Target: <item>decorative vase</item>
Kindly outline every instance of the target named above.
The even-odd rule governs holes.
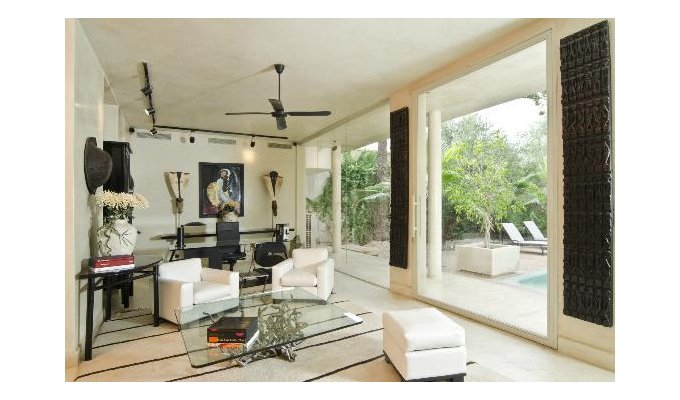
[[[238,220],[238,215],[234,212],[229,212],[225,214],[224,219],[223,217],[224,222],[237,222]]]
[[[137,233],[137,229],[125,219],[117,219],[111,223],[107,223],[101,227],[97,234],[99,251],[102,256],[124,255],[128,255],[132,254],[136,243]]]

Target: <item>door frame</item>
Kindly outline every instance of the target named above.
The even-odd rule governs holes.
[[[411,153],[414,157],[415,185],[411,198],[412,206],[412,227],[410,249],[415,255],[414,259],[415,265],[411,272],[412,276],[411,297],[421,301],[552,348],[557,348],[558,290],[559,265],[563,254],[562,231],[561,227],[563,222],[560,218],[559,210],[563,203],[562,197],[562,152],[561,129],[556,125],[559,89],[558,74],[555,69],[559,67],[559,44],[551,27],[534,36],[514,43],[495,54],[458,71],[444,76],[411,92],[411,104],[415,107],[411,115],[414,121],[411,127],[414,131],[411,137]],[[548,225],[547,232],[551,239],[547,259],[548,289],[547,302],[547,336],[543,337],[497,320],[477,314],[443,302],[420,295],[417,290],[426,274],[426,235],[427,211],[425,206],[427,190],[425,175],[427,162],[419,162],[427,159],[426,108],[425,96],[427,92],[503,59],[542,41],[546,41],[546,76],[548,135],[547,218]]]

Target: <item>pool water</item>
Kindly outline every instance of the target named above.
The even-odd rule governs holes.
[[[538,289],[546,290],[547,286],[547,272],[542,274],[530,277],[519,279],[518,282],[519,284],[527,286]]]

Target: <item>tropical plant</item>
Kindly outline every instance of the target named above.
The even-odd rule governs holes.
[[[362,189],[356,189],[355,192],[360,202],[368,202],[385,201],[389,202],[390,198],[391,190],[391,182],[380,182],[374,185],[371,185]]]
[[[358,190],[362,190],[378,183],[376,177],[376,152],[367,150],[356,150],[342,154],[341,171],[341,206],[343,241],[364,244],[370,241],[374,225],[374,221],[371,204],[363,200]],[[308,208],[318,213],[320,220],[329,226],[332,222],[332,184],[330,176],[326,182],[320,195],[314,199],[307,199]]]
[[[510,180],[510,170],[507,159],[503,156],[509,147],[505,137],[498,132],[489,132],[472,141],[463,141],[452,144],[444,153],[442,158],[443,184],[443,193],[447,200],[451,202],[456,212],[463,215],[480,226],[484,235],[484,244],[486,248],[490,248],[490,233],[494,226],[495,222],[502,219],[516,207],[513,181]]]

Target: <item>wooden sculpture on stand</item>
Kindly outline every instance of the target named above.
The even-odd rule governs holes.
[[[270,171],[268,175],[263,175],[263,180],[271,198],[272,202],[272,226],[273,224],[273,218],[278,215],[278,207],[276,199],[281,189],[283,181],[283,177],[279,175],[277,171]]]
[[[171,187],[175,199],[176,213],[176,227],[179,227],[181,224],[181,215],[183,212],[183,200],[182,194],[183,190],[186,190],[186,186],[188,185],[189,173],[183,172],[166,172],[166,176]]]

